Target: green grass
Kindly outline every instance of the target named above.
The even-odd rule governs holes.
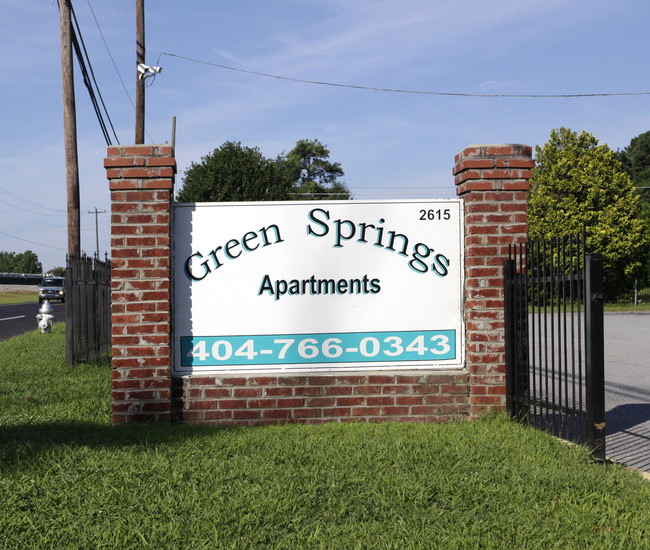
[[[24,303],[38,302],[38,286],[33,291],[29,290],[0,291],[0,305]]]
[[[593,463],[586,452],[495,415],[476,422],[443,425],[365,424],[291,425],[255,428],[226,428],[178,425],[110,426],[110,368],[106,364],[65,367],[63,324],[58,324],[51,335],[32,333],[0,343],[0,548],[374,548],[509,549],[648,548],[650,544],[650,484],[622,468]]]
[[[609,304],[607,302],[604,306],[604,312],[643,312],[650,311],[650,303],[641,303],[635,306],[631,303],[628,304],[624,303],[613,303]]]

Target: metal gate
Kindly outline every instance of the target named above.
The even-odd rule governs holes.
[[[584,236],[560,238],[550,241],[530,241],[524,245],[510,248],[510,258],[504,263],[507,409],[512,416],[563,439],[582,444],[589,448],[596,459],[605,460],[604,345],[603,316],[603,266],[601,254],[586,254]]]

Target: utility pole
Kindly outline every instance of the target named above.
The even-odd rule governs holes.
[[[136,79],[136,113],[135,136],[135,144],[144,144],[145,120],[145,79],[141,78],[137,66],[145,63],[145,32],[144,9],[144,0],[136,0]]]
[[[79,182],[75,102],[74,89],[73,54],[71,35],[72,33],[70,0],[60,0],[60,9],[61,56],[62,72],[63,109],[65,144],[65,156],[67,191],[67,218],[68,240],[68,256],[80,256],[80,213]]]
[[[103,210],[99,211],[96,206],[94,210],[95,211],[89,211],[87,212],[91,214],[93,213],[95,214],[96,222],[96,257],[98,261],[99,259],[99,249],[98,228],[98,214],[102,213],[106,213],[106,210]]]

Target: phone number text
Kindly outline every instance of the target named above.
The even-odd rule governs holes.
[[[279,365],[329,363],[353,363],[403,361],[426,362],[452,360],[456,358],[456,330],[436,330],[432,331],[418,331],[283,335],[273,335],[181,337],[181,366],[188,367]]]

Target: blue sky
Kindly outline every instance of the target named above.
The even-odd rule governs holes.
[[[552,129],[561,126],[588,131],[615,150],[626,146],[633,137],[650,129],[650,95],[558,99],[462,97],[380,92],[299,83],[213,67],[210,63],[297,79],[403,90],[476,94],[560,94],[650,92],[648,60],[650,5],[646,0],[318,0],[240,0],[236,2],[148,0],[146,4],[146,62],[164,69],[146,90],[146,143],[171,142],[172,117],[176,116],[177,189],[186,167],[229,139],[257,147],[269,158],[291,149],[300,138],[320,139],[345,171],[344,179],[357,199],[448,198],[455,196],[451,172],[455,153],[475,143],[521,143],[542,146]],[[0,113],[0,251],[36,251],[45,269],[64,265],[66,249],[66,188],[63,137],[59,18],[57,4],[46,0],[5,0],[0,25],[2,88]],[[135,0],[72,0],[99,87],[121,144],[134,142],[135,62]],[[78,72],[76,78],[81,204],[82,250],[95,253],[95,208],[110,211],[108,187],[103,166],[107,147]],[[102,256],[109,246],[110,214],[99,214],[99,245]],[[192,62],[165,54],[188,57],[205,63]]]

